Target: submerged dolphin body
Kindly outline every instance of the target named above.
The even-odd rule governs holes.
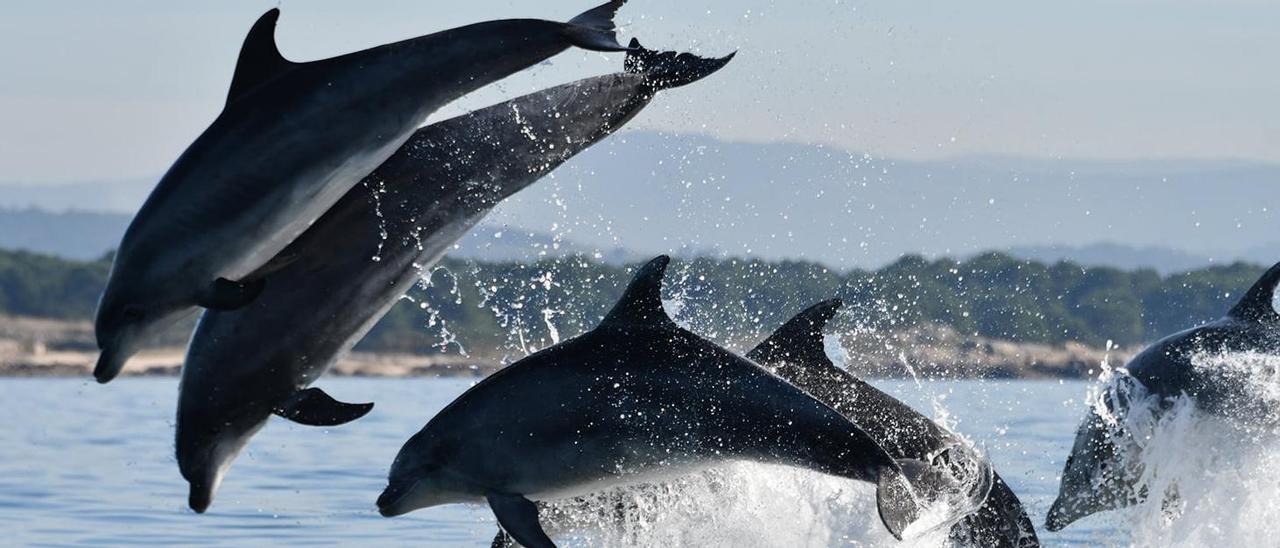
[[[1122,420],[1133,406],[1153,404],[1156,411],[1166,410],[1174,397],[1188,396],[1198,410],[1228,418],[1245,426],[1260,426],[1273,431],[1280,413],[1273,402],[1260,397],[1246,373],[1213,366],[1213,359],[1233,354],[1250,353],[1273,356],[1280,355],[1280,318],[1272,304],[1280,277],[1280,263],[1263,274],[1224,318],[1162,338],[1135,355],[1121,371],[1115,389],[1104,392],[1082,422],[1061,476],[1059,494],[1047,515],[1046,526],[1055,532],[1088,515],[1132,505],[1148,495],[1137,483],[1141,474],[1140,451]]]
[[[341,404],[309,385],[356,343],[447,249],[500,201],[533,183],[571,157],[614,132],[641,111],[660,89],[687,84],[715,72],[728,61],[646,51],[634,41],[625,72],[590,78],[534,93],[420,129],[400,151],[365,180],[370,189],[355,188],[284,252],[290,263],[273,274],[273,281],[251,305],[236,311],[206,311],[193,335],[183,371],[177,422],[177,459],[183,475],[190,483],[190,506],[200,512],[208,506],[225,470],[252,435],[275,413],[304,424],[337,425],[361,417],[372,405]]]
[[[393,516],[431,506],[487,500],[504,530],[525,547],[555,546],[542,529],[533,499],[550,500],[578,496],[612,486],[645,482],[705,468],[729,460],[745,460],[796,466],[851,479],[876,483],[881,518],[895,536],[916,519],[918,511],[898,464],[863,432],[838,413],[753,362],[721,348],[676,325],[663,311],[659,287],[669,259],[664,255],[641,267],[617,304],[594,330],[526,357],[481,381],[445,408],[403,446],[390,469],[388,485],[376,502],[382,515]]]
[[[598,50],[619,50],[611,18],[623,1],[616,0],[565,23],[527,19],[483,22],[319,61],[296,63],[281,57],[273,36],[279,10],[267,11],[251,29],[243,45],[224,110],[166,172],[131,223],[120,244],[96,314],[95,331],[101,353],[93,375],[100,382],[111,381],[138,347],[198,305],[213,309],[234,309],[249,303],[263,288],[263,267],[360,180],[389,158],[433,111],[463,95],[548,58],[572,46]]]
[[[940,473],[954,480],[950,488],[968,491],[963,498],[977,510],[951,526],[949,537],[954,544],[965,546],[1029,548],[1039,545],[1034,526],[1017,497],[984,459],[954,435],[902,402],[868,384],[832,362],[825,352],[823,329],[843,304],[837,299],[814,305],[791,319],[747,355],[842,414],[863,429],[892,456],[900,462],[932,463],[922,472],[926,474]]]

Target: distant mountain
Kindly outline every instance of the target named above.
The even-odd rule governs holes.
[[[155,184],[155,179],[139,180],[61,183],[40,184],[0,183],[0,208],[17,209],[35,208],[52,212],[75,211],[88,211],[132,214],[140,206]]]
[[[1048,263],[1053,263],[1066,260],[1086,266],[1105,266],[1129,270],[1134,270],[1142,268],[1152,269],[1162,274],[1181,272],[1201,268],[1214,262],[1210,258],[1174,249],[1156,246],[1133,246],[1110,243],[1098,243],[1082,246],[1053,245],[1035,246],[1019,246],[1011,248],[1007,251],[1010,255],[1024,259]]]
[[[22,250],[80,260],[96,259],[117,246],[131,219],[129,214],[76,211],[52,212],[34,208],[20,209],[0,209],[0,249]],[[462,239],[448,255],[452,257],[491,261],[533,261],[545,256],[584,255],[615,265],[639,261],[648,257],[619,248],[601,248],[554,236],[548,233],[526,230],[516,227],[482,224]]]
[[[565,164],[545,180],[503,203],[486,222],[493,226],[529,227],[588,250],[626,250],[639,256],[686,250],[713,250],[714,254],[812,260],[840,268],[880,266],[908,252],[936,256],[965,256],[991,249],[1022,249],[1028,253],[1063,248],[1049,253],[1124,266],[1149,266],[1163,270],[1183,268],[1193,256],[1220,263],[1241,259],[1269,263],[1277,250],[1273,227],[1280,226],[1280,208],[1270,206],[1280,185],[1280,165],[1234,161],[1186,160],[1100,161],[984,157],[921,161],[882,159],[835,148],[809,144],[728,142],[702,136],[663,134],[640,130],[620,132]],[[33,204],[56,211],[72,208],[128,212],[139,204],[153,181],[45,187],[0,185],[0,206],[23,208]],[[500,255],[523,249],[524,245],[472,240],[472,244]],[[1127,257],[1125,251],[1090,250],[1098,241],[1150,251]],[[1168,248],[1170,255],[1151,248]]]
[[[1244,251],[1242,254],[1243,259],[1255,263],[1265,265],[1273,265],[1280,261],[1280,241],[1252,247]]]
[[[620,248],[604,249],[557,237],[552,234],[508,226],[481,224],[462,239],[446,255],[454,258],[473,259],[491,262],[507,261],[530,262],[545,257],[556,257],[574,254],[587,256],[611,265],[633,263],[647,258]]]
[[[131,218],[128,214],[78,211],[52,212],[36,209],[0,209],[0,249],[17,249],[81,260],[98,258],[117,245]],[[1238,260],[1266,265],[1280,261],[1280,241],[1269,245],[1262,245],[1220,258],[1214,258],[1166,247],[1097,243],[1079,246],[1061,245],[1015,246],[1006,251],[1010,256],[1047,263],[1067,260],[1086,266],[1106,266],[1129,270],[1151,268],[1165,275]],[[649,254],[617,246],[607,247],[590,244],[550,233],[487,221],[474,229],[448,252],[449,257],[493,262],[511,261],[530,262],[542,258],[575,254],[587,256],[611,265],[634,263],[650,258]],[[685,247],[671,251],[674,256],[726,258],[731,253],[709,246],[701,248]]]
[[[57,213],[36,209],[0,209],[0,248],[22,250],[81,260],[96,259],[116,246],[131,219],[130,215],[118,213],[100,213],[80,211],[70,211]]]

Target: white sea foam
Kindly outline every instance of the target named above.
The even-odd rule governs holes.
[[[566,508],[556,537],[565,546],[883,546],[945,546],[946,530],[934,531],[904,543],[896,541],[883,526],[877,514],[874,485],[783,466],[735,462],[701,474],[689,475],[659,486],[630,487],[592,497],[588,504]],[[629,510],[623,512],[601,511],[616,508],[620,502]]]
[[[1126,455],[1123,464],[1138,474],[1137,490],[1147,495],[1139,504],[1116,511],[1118,529],[1128,537],[1128,543],[1135,546],[1273,546],[1280,542],[1275,535],[1280,524],[1280,441],[1268,423],[1210,413],[1201,409],[1192,398],[1184,395],[1162,400],[1150,394],[1123,370],[1104,372],[1104,381],[1092,395],[1093,408],[1109,423],[1123,427],[1129,435],[1119,442]],[[1256,400],[1237,408],[1250,413],[1245,419],[1256,419],[1253,410],[1266,407],[1275,415],[1280,392],[1276,373],[1280,358],[1253,353],[1201,354],[1192,359],[1199,374],[1240,381]],[[1102,403],[1105,398],[1121,398],[1128,403],[1114,414]]]

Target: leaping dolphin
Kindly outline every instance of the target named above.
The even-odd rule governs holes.
[[[95,329],[101,354],[93,374],[100,383],[112,380],[139,346],[197,306],[224,310],[242,307],[263,291],[263,267],[353,186],[391,156],[433,111],[465,94],[539,62],[573,46],[602,51],[625,50],[616,42],[612,17],[625,0],[614,0],[564,23],[529,19],[497,20],[466,26],[323,60],[299,63],[284,59],[272,36],[280,10],[271,9],[254,24],[243,44],[224,110],[163,176],[129,226],[119,246],[96,316]]]
[[[1223,318],[1161,339],[1134,356],[1118,374],[1115,389],[1102,394],[1081,423],[1061,476],[1059,493],[1048,514],[1045,526],[1055,532],[1086,516],[1135,504],[1149,495],[1138,484],[1141,473],[1140,452],[1123,420],[1132,407],[1153,397],[1155,412],[1166,410],[1174,397],[1189,396],[1197,409],[1213,415],[1226,417],[1247,426],[1276,427],[1277,411],[1273,402],[1263,400],[1242,372],[1226,370],[1212,361],[1232,354],[1251,353],[1274,356],[1280,355],[1280,318],[1272,304],[1280,277],[1280,262],[1266,271]]]
[[[1031,548],[1039,545],[1034,526],[1016,495],[983,458],[955,436],[912,408],[833,363],[825,352],[823,329],[843,305],[840,299],[832,299],[810,307],[787,322],[747,355],[842,414],[863,429],[892,456],[900,462],[930,463],[931,472],[947,476],[954,487],[964,491],[962,503],[972,504],[971,513],[950,527],[949,539],[959,546]]]
[[[289,264],[272,274],[274,280],[251,305],[236,311],[205,311],[192,337],[183,371],[177,418],[176,455],[182,475],[190,482],[189,505],[200,513],[207,508],[224,473],[241,448],[274,413],[303,424],[330,425],[348,422],[368,412],[372,404],[344,404],[309,386],[377,322],[442,254],[500,201],[535,182],[573,156],[614,132],[640,112],[660,89],[688,84],[719,70],[730,58],[712,59],[647,51],[633,41],[625,72],[590,78],[530,94],[420,129],[400,151],[364,181],[376,194],[357,186],[283,253]]]
[[[594,330],[526,357],[481,381],[440,412],[400,450],[390,470],[388,485],[376,502],[383,516],[394,516],[430,506],[487,500],[501,526],[521,545],[536,548],[555,546],[541,527],[533,499],[550,500],[579,496],[615,485],[647,482],[708,467],[731,459],[799,466],[835,476],[876,483],[878,508],[886,526],[896,537],[917,518],[919,509],[897,462],[865,433],[841,415],[755,363],[723,349],[676,325],[661,308],[660,285],[669,259],[662,255],[640,268],[616,305]]]
[[[949,537],[956,546],[1032,548],[1039,545],[1033,526],[1017,497],[981,457],[971,451],[953,435],[902,402],[866,383],[831,361],[824,348],[824,328],[842,306],[842,301],[834,299],[811,306],[786,322],[745,356],[753,360],[842,414],[865,431],[902,465],[916,467],[923,463],[936,463],[935,468],[948,467],[946,474],[954,479],[949,485],[936,481],[929,483],[938,488],[970,490],[977,511],[952,526]],[[592,509],[616,515],[630,511],[626,501],[620,498],[605,507]],[[490,545],[496,548],[510,547],[513,543],[501,529]],[[568,505],[577,510],[587,505],[582,501],[574,501]],[[965,515],[965,509],[956,509],[952,515]],[[920,492],[921,482],[917,481],[916,490]],[[554,514],[562,508],[552,508]]]

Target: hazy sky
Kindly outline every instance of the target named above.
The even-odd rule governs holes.
[[[1215,0],[1009,1],[894,1],[634,0],[620,13],[624,38],[637,35],[649,46],[722,54],[737,48],[742,53],[720,76],[688,89],[636,121],[636,127],[706,134],[732,140],[821,142],[885,157],[928,158],[974,155],[1106,158],[1232,158],[1280,162],[1280,2]],[[0,22],[0,181],[25,182],[151,178],[161,173],[220,110],[243,34],[264,9],[279,5],[283,11],[277,35],[283,54],[294,60],[312,60],[489,18],[527,16],[564,20],[595,4],[594,0],[555,1],[317,0],[181,2],[155,0],[71,1],[6,0]],[[545,65],[448,109],[450,115],[539,87],[618,69],[621,56],[571,51]]]

